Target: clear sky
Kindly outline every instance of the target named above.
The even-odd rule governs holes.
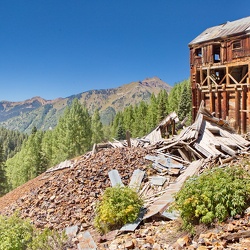
[[[25,100],[35,96],[40,96],[46,99],[54,99],[58,97],[65,97],[93,89],[102,89],[118,87],[123,84],[155,76],[172,85],[189,77],[189,53],[188,44],[206,28],[242,18],[250,15],[250,0],[211,0],[207,1],[193,0],[56,0],[0,0],[0,100],[17,101]]]

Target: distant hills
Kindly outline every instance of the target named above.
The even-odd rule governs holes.
[[[64,98],[59,98],[52,100],[46,100],[40,97],[36,97],[20,102],[16,102],[0,101],[0,126],[4,127],[11,130],[17,130],[21,132],[30,133],[33,127],[35,126],[39,129],[44,130],[55,127],[60,117],[63,113],[65,108],[70,105],[74,98],[78,98],[81,103],[85,103],[91,115],[95,109],[98,108],[100,112],[102,122],[105,124],[109,124],[109,123],[115,115],[117,111],[123,110],[126,106],[138,104],[142,100],[148,102],[152,93],[157,95],[163,88],[169,93],[172,87],[157,77],[147,78],[142,81],[138,81],[125,84],[117,88],[96,90],[91,90]]]

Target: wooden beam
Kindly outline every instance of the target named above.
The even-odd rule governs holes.
[[[221,105],[221,92],[218,91],[217,93],[217,97],[216,102],[217,100],[216,105],[216,116],[217,118],[221,118],[221,112],[222,114]]]
[[[240,132],[240,123],[241,125],[240,120],[240,93],[236,88],[235,91],[235,128],[237,132]]]
[[[241,119],[242,123],[241,125],[242,129],[242,133],[246,133],[247,131],[246,125],[247,123],[247,113],[245,112],[241,112]],[[242,93],[242,110],[246,110],[247,108],[247,89],[248,88],[244,87]]]
[[[226,118],[228,114],[227,103],[228,102],[227,98],[228,100],[227,95],[226,86],[224,83],[222,88],[223,90],[222,94],[222,98],[221,113],[221,118],[224,120],[226,120]]]

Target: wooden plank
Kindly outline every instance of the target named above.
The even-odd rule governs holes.
[[[177,149],[177,150],[181,156],[186,162],[190,162],[189,155],[188,157],[188,152],[183,148],[181,149]]]
[[[219,237],[228,241],[236,241],[241,238],[249,238],[250,236],[250,230],[246,230],[248,231],[244,231],[233,233],[227,234],[229,235],[223,235]]]
[[[135,189],[136,192],[138,192],[140,188],[142,180],[143,180],[145,173],[146,172],[139,169],[135,169],[133,173],[129,184],[129,187]]]
[[[235,156],[236,154],[236,152],[229,147],[224,144],[221,144],[221,150],[222,150],[231,156]]]

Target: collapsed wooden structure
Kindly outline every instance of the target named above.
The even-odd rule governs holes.
[[[224,120],[228,120],[237,132],[245,133],[250,131],[250,16],[231,22],[229,22],[216,26],[207,29],[189,43],[190,53],[190,68],[192,89],[193,119],[196,117],[202,99],[206,106],[216,117]]]

